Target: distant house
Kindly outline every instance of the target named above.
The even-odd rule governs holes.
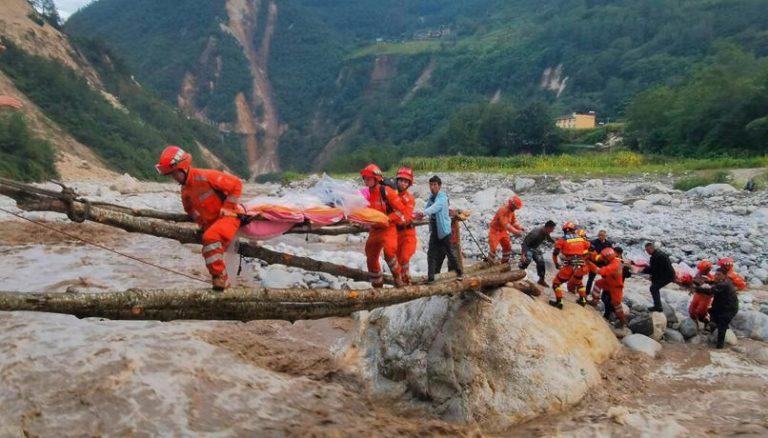
[[[563,129],[585,129],[594,128],[596,125],[596,115],[592,110],[587,114],[573,113],[556,119],[556,126]]]

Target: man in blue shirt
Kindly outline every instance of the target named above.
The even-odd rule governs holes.
[[[451,220],[449,214],[449,203],[447,195],[441,191],[442,181],[438,176],[433,176],[429,181],[431,195],[427,201],[424,211],[424,215],[429,217],[430,225],[430,236],[428,250],[428,282],[434,281],[435,274],[440,272],[444,259],[448,257],[448,269],[456,271],[458,280],[463,279],[463,274],[453,247],[451,243],[452,234],[451,227]]]

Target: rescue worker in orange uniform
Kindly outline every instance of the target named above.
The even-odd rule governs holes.
[[[522,236],[524,229],[516,220],[515,211],[523,207],[523,201],[517,196],[510,197],[506,204],[499,209],[491,221],[488,238],[490,247],[489,256],[490,260],[495,260],[497,247],[500,243],[503,250],[501,264],[508,263],[512,252],[511,242],[509,232],[516,236]]]
[[[694,290],[692,299],[688,309],[690,318],[697,322],[709,323],[709,309],[711,305],[713,297],[712,295],[699,292]],[[714,276],[711,272],[713,265],[709,260],[701,260],[697,266],[697,273],[693,280],[694,286],[701,286],[705,284],[712,284],[714,281]]]
[[[182,203],[186,213],[202,228],[202,253],[207,268],[212,277],[213,290],[221,291],[229,287],[229,283],[224,260],[225,251],[234,238],[241,224],[239,216],[242,210],[239,205],[243,182],[237,177],[217,170],[203,169],[191,167],[192,156],[177,146],[170,145],[163,150],[155,167],[160,174],[170,176],[182,186],[181,191]]]
[[[401,268],[397,258],[397,247],[398,239],[397,226],[407,224],[406,208],[395,190],[382,184],[384,178],[380,168],[373,163],[361,170],[360,174],[370,192],[369,206],[388,215],[390,225],[372,227],[365,245],[368,269],[371,276],[371,283],[374,288],[383,288],[383,275],[379,258],[383,249],[385,260],[393,276],[396,287],[402,287]]]
[[[724,268],[727,272],[727,276],[731,281],[737,290],[741,291],[747,289],[747,285],[744,279],[735,271],[734,266],[734,260],[731,258],[723,258],[718,261],[718,266]]]
[[[588,273],[585,262],[589,255],[591,245],[585,238],[578,235],[576,225],[571,222],[566,222],[562,228],[564,236],[556,241],[552,256],[553,261],[558,272],[553,280],[552,286],[557,300],[551,300],[548,304],[563,309],[563,291],[561,287],[562,283],[567,283],[568,290],[573,293],[578,292],[579,297],[576,302],[582,306],[586,305],[586,289],[583,284],[583,277]],[[560,264],[560,256],[563,260],[563,265]]]
[[[409,263],[417,248],[417,235],[414,220],[414,216],[415,200],[413,196],[408,190],[413,183],[414,178],[413,169],[406,167],[401,167],[396,174],[396,182],[400,199],[404,207],[405,223],[401,225],[397,225],[397,259],[401,269],[401,277],[404,284],[411,284]]]
[[[586,265],[589,271],[601,275],[600,279],[596,281],[592,293],[592,301],[589,303],[596,306],[601,299],[602,294],[606,293],[610,295],[610,301],[619,323],[618,329],[626,326],[627,322],[627,317],[624,312],[622,304],[623,298],[624,275],[623,274],[624,266],[621,259],[617,257],[614,249],[609,247],[603,249],[600,255],[606,265],[599,267],[589,259],[586,260]]]

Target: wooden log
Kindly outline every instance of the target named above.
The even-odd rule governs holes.
[[[193,224],[172,223],[164,220],[136,217],[129,213],[130,208],[122,210],[94,205],[87,207],[85,202],[76,200],[71,203],[71,210],[75,215],[94,222],[122,229],[129,232],[136,232],[176,240],[182,243],[199,243],[201,239],[200,228]],[[256,258],[271,264],[281,264],[311,271],[325,272],[333,275],[346,277],[356,281],[369,281],[370,277],[367,272],[341,265],[274,251],[263,247],[250,240],[240,238],[239,253],[244,256]],[[16,200],[19,208],[29,211],[50,211],[62,213],[70,212],[70,203],[54,192],[18,183],[0,179],[0,194],[8,196]],[[454,278],[456,274],[450,273],[436,278],[440,280]],[[476,272],[489,266],[481,263],[472,272]],[[384,278],[386,283],[393,284],[393,278],[387,274]],[[413,282],[423,282],[424,278],[416,278]]]
[[[89,294],[85,293],[42,294],[34,293],[0,292],[0,311],[34,311],[70,314],[80,317],[100,317],[112,319],[157,320],[165,321],[183,319],[220,320],[236,320],[279,319],[284,320],[313,319],[334,316],[344,316],[357,311],[372,309],[436,295],[447,295],[465,291],[495,288],[525,277],[524,271],[512,271],[469,278],[459,281],[398,288],[360,290],[236,288],[220,293],[200,289],[158,290],[135,289],[123,292]]]

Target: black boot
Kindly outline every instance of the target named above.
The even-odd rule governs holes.
[[[555,300],[550,300],[549,303],[552,306],[562,310],[563,308],[563,303],[562,299],[559,299]]]

